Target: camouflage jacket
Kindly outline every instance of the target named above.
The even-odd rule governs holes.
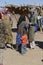
[[[1,44],[4,43],[5,43],[6,39],[6,27],[3,21],[1,19],[0,23],[0,46],[3,46]]]

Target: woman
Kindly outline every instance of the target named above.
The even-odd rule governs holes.
[[[31,20],[29,24],[28,34],[29,36],[30,48],[34,48],[35,46],[34,36],[35,34],[35,28],[34,27],[36,23],[36,16],[34,11],[30,13],[30,20]],[[32,17],[31,18],[31,16],[32,16]]]
[[[7,33],[6,26],[2,19],[2,14],[0,12],[0,65],[3,65],[3,50],[4,52],[3,48],[5,48],[6,40],[6,35]]]
[[[13,41],[12,31],[11,22],[11,21],[8,14],[8,9],[5,9],[4,13],[3,11],[3,20],[6,26],[8,34],[6,36],[7,46],[9,46],[9,44],[11,48]]]
[[[24,27],[28,28],[28,25],[26,21],[25,15],[21,15],[18,22],[17,27],[20,32],[23,33]]]

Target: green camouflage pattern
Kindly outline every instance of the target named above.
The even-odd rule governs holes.
[[[7,43],[12,43],[13,38],[12,33],[11,26],[11,22],[8,16],[4,15],[3,18],[3,20],[6,26],[7,30],[8,34],[7,32],[6,39]]]
[[[4,47],[4,46],[6,42],[6,33],[7,35],[6,27],[3,21],[1,19],[0,24],[0,47]]]

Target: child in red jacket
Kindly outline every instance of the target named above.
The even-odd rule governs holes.
[[[26,28],[24,28],[22,37],[20,38],[22,42],[21,49],[21,53],[24,54],[26,53],[26,47],[28,39],[27,32]]]

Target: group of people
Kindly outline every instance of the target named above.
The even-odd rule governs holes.
[[[21,15],[17,24],[17,30],[16,43],[16,50],[18,50],[20,44],[21,46],[20,45],[21,49],[21,53],[23,54],[26,53],[26,45],[29,44],[30,48],[34,48],[35,47],[34,34],[34,27],[36,23],[36,16],[34,11],[31,13],[30,11],[30,16],[27,15],[27,17],[29,21],[28,23],[26,20],[26,16],[25,15]],[[3,12],[3,16],[1,12],[0,14],[0,47],[7,47],[5,46],[9,43],[12,47],[13,48],[12,44],[13,42],[12,29],[11,31],[12,23],[11,18],[9,14],[8,10],[6,10]],[[3,29],[3,30],[2,31],[2,29]]]
[[[26,48],[27,42],[29,43],[30,48],[34,48],[35,47],[34,34],[35,33],[34,31],[35,31],[35,28],[34,27],[35,27],[35,24],[37,24],[37,22],[36,22],[37,19],[36,19],[37,17],[36,17],[36,12],[35,12],[35,9],[30,11],[30,13],[29,16],[27,15],[28,16],[22,15],[20,16],[19,21],[17,22],[17,37],[16,37],[16,50],[18,48],[18,44],[21,44],[21,52],[22,52],[22,49],[24,47]],[[12,36],[12,30],[11,27],[12,27],[12,20],[11,20],[11,16],[9,15],[8,9],[7,9],[6,10],[4,9],[4,12],[0,13],[0,47],[6,47],[5,45],[7,45],[8,43],[11,44],[12,48],[13,48],[12,43],[13,43],[13,36]],[[28,18],[28,22],[26,21],[26,17]],[[2,26],[1,24],[3,24]],[[3,26],[4,25],[4,27]],[[2,32],[4,32],[2,33]],[[1,41],[1,40],[3,40]],[[1,45],[3,45],[1,46]],[[3,15],[2,15],[3,14]],[[3,27],[3,28],[2,28]],[[2,28],[2,29],[1,28]],[[3,29],[3,30],[2,30]],[[2,30],[2,31],[1,30]],[[4,41],[4,42],[3,42]]]
[[[27,45],[32,49],[34,49],[35,48],[34,34],[35,34],[35,28],[34,27],[35,27],[35,24],[37,24],[37,22],[36,22],[36,14],[35,14],[35,11],[33,11],[32,12],[30,11],[30,13],[29,16],[27,15],[27,16],[23,15],[20,16],[19,21],[17,22],[16,50],[19,50],[20,48],[21,54],[25,54],[27,52],[27,49],[26,48],[27,48]],[[13,43],[13,36],[12,36],[12,20],[10,14],[9,14],[8,9],[4,9],[4,11],[3,12],[0,12],[0,48],[6,48],[7,44],[10,44],[12,49],[13,48],[12,43]],[[28,18],[28,22],[26,21],[26,17]],[[1,65],[3,65],[3,61],[2,61],[2,63],[0,63]],[[2,59],[3,60],[3,58],[1,57],[1,55],[0,56],[1,58],[0,59]],[[4,51],[0,49],[0,51]],[[0,54],[2,54],[3,52],[0,53]],[[1,62],[1,61],[0,61]]]
[[[26,21],[26,16],[25,15],[21,15],[21,16],[18,22],[17,26],[18,32],[17,30],[16,43],[16,50],[18,50],[20,44],[21,46],[21,53],[24,54],[25,54],[27,50],[26,49],[28,43],[28,47],[29,45],[31,49],[34,49],[35,45],[34,36],[35,31],[33,30],[35,30],[34,27],[36,23],[36,20],[34,12],[33,14],[32,18],[33,17],[31,21],[30,20],[28,16],[27,15],[29,22]]]
[[[20,48],[22,54],[25,54],[27,50],[26,51],[27,43],[30,48],[33,49],[35,48],[35,40],[34,40],[34,36],[35,36],[35,25],[38,25],[40,29],[41,28],[40,30],[43,29],[41,28],[41,23],[40,23],[41,21],[40,20],[39,21],[37,21],[37,13],[35,9],[30,11],[30,13],[29,16],[27,15],[27,16],[24,15],[21,15],[21,16],[17,24],[17,29],[19,30],[17,31],[17,36],[16,36],[16,50],[18,50],[19,47],[19,45],[21,48]],[[28,22],[27,22],[26,17],[28,18]],[[39,25],[40,24],[40,26]],[[39,22],[40,21],[40,22]],[[39,24],[38,23],[39,23]]]

